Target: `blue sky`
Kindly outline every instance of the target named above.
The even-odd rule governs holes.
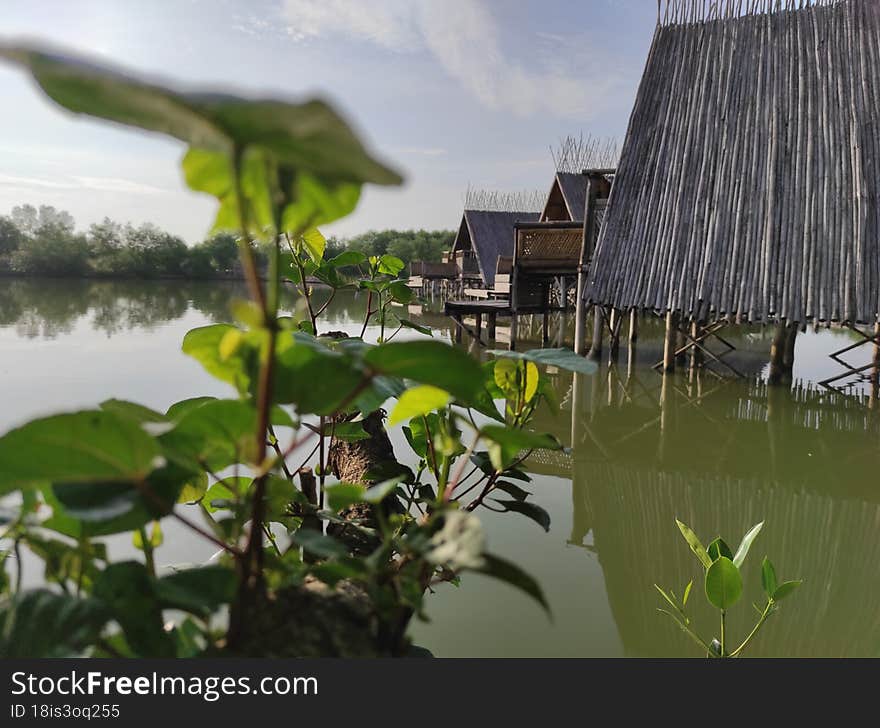
[[[0,38],[38,38],[137,71],[193,85],[227,86],[250,93],[270,92],[295,99],[317,94],[331,98],[377,153],[404,173],[407,185],[398,189],[367,189],[355,214],[324,231],[345,236],[384,227],[440,229],[456,227],[467,185],[511,190],[547,188],[554,172],[549,147],[567,135],[623,136],[656,21],[655,0],[0,0]],[[178,173],[182,145],[162,137],[121,129],[93,120],[73,119],[51,105],[19,70],[0,65],[0,215],[19,203],[50,204],[70,210],[82,228],[106,216],[137,224],[149,220],[195,243],[210,227],[214,206],[208,198],[187,192]]]

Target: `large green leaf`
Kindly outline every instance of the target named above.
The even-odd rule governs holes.
[[[69,110],[173,136],[192,146],[231,154],[235,145],[241,148],[256,146],[269,152],[286,165],[322,176],[356,183],[399,184],[402,178],[372,158],[346,123],[328,104],[319,100],[293,103],[272,99],[251,99],[227,94],[182,92],[74,57],[47,53],[31,47],[0,45],[0,55],[28,69],[46,93],[56,102]]]
[[[164,629],[162,606],[155,590],[155,581],[149,574],[143,564],[132,561],[110,564],[97,578],[92,595],[105,604],[122,629],[128,645],[141,657],[174,657],[175,650],[172,638]]]
[[[488,452],[492,464],[496,470],[503,470],[513,464],[523,451],[538,449],[561,450],[562,446],[552,435],[535,433],[519,429],[497,425],[486,425],[480,431],[482,436],[490,441]]]
[[[446,390],[465,403],[473,402],[482,386],[483,375],[481,367],[472,357],[460,350],[438,341],[429,341],[396,342],[378,346],[368,351],[364,358],[366,363],[378,372],[387,375],[406,378]]]
[[[503,350],[490,350],[489,353],[499,357],[529,361],[538,364],[547,365],[574,372],[585,374],[591,374],[596,372],[598,368],[596,363],[576,354],[569,349],[558,348],[556,349],[541,349],[524,352],[518,352]]]
[[[252,374],[256,367],[255,354],[251,348],[240,347],[234,350],[220,347],[238,332],[243,335],[236,327],[226,324],[215,324],[208,326],[192,329],[185,335],[182,346],[183,352],[197,360],[211,375],[234,386],[242,394],[246,393],[250,386]]]
[[[179,609],[204,617],[209,616],[234,598],[237,584],[235,572],[226,567],[212,565],[181,570],[162,577],[155,584],[155,590],[162,605],[167,608]]]
[[[239,400],[213,400],[191,410],[182,416],[174,429],[160,437],[163,447],[170,457],[190,468],[206,467],[215,472],[233,464],[251,462],[255,456],[254,436],[257,420],[257,412],[250,403]]]
[[[133,530],[169,514],[178,500],[185,484],[199,477],[190,471],[172,462],[154,470],[144,479],[106,481],[74,482],[59,481],[52,484],[51,491],[54,495],[54,501],[44,489],[47,503],[62,511],[53,513],[53,520],[46,525],[78,538],[102,536]]]
[[[450,403],[451,397],[449,393],[442,389],[429,385],[420,385],[407,390],[400,397],[389,417],[388,424],[392,426],[401,422],[425,415],[445,407]]]
[[[275,394],[276,402],[295,405],[299,413],[330,414],[349,400],[364,383],[365,375],[356,359],[340,351],[335,351],[314,337],[303,333],[295,333],[291,344],[285,347],[277,356]]]
[[[778,602],[788,596],[798,587],[804,582],[801,580],[792,580],[784,582],[778,586],[773,595],[773,600]]]
[[[79,656],[98,639],[110,616],[103,604],[96,599],[80,599],[69,595],[52,593],[46,590],[36,590],[21,593],[4,602],[0,602],[0,658],[42,658]]]
[[[67,483],[129,481],[143,478],[162,461],[158,442],[143,430],[139,423],[127,417],[120,417],[108,411],[85,411],[35,420],[0,437],[0,495],[22,487],[48,481],[63,481]]]
[[[706,573],[705,580],[705,591],[709,602],[719,609],[726,610],[736,603],[742,594],[743,586],[742,577],[739,570],[730,559],[725,556],[721,556],[711,564]]]

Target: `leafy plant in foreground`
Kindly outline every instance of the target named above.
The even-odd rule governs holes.
[[[107,400],[97,408],[34,420],[0,437],[0,496],[17,492],[21,503],[3,516],[1,541],[11,544],[0,570],[0,655],[59,656],[75,654],[127,656],[405,654],[411,617],[424,616],[423,599],[430,586],[472,570],[505,580],[548,607],[538,584],[515,565],[487,552],[477,508],[514,512],[549,528],[549,517],[515,481],[529,483],[522,464],[534,448],[560,449],[555,438],[528,430],[532,414],[549,390],[536,364],[587,372],[591,365],[567,350],[517,354],[502,352],[485,365],[438,340],[388,341],[404,328],[426,330],[394,315],[393,306],[410,301],[399,259],[387,254],[368,258],[351,250],[325,262],[325,241],[317,228],[353,211],[364,183],[397,184],[400,176],[372,158],[334,110],[320,100],[301,103],[177,91],[78,61],[19,47],[0,47],[0,55],[27,68],[50,97],[67,109],[174,136],[190,146],[181,164],[189,187],[214,196],[220,203],[214,230],[238,229],[237,247],[251,297],[231,303],[235,323],[201,327],[186,333],[182,349],[234,393],[228,399],[194,396],[159,412],[129,400]],[[368,294],[362,337],[318,336],[322,308],[315,306],[310,287],[316,278],[332,290],[354,285]],[[218,549],[210,563],[161,571],[155,555],[163,542],[162,519],[173,519]],[[385,407],[392,401],[389,421],[400,424],[418,460],[417,473],[397,461],[384,427]],[[22,547],[43,559],[46,589],[22,589]],[[144,561],[112,561],[101,537],[128,533]],[[300,290],[304,306],[292,316],[279,315],[280,291],[286,280]],[[253,257],[256,240],[268,248],[268,279],[261,280]],[[371,319],[379,322],[379,345],[362,340]],[[166,627],[168,610],[187,615]],[[16,566],[15,579],[6,578],[10,552]],[[361,272],[353,281],[340,272],[353,266]]]
[[[762,584],[766,599],[763,606],[753,605],[759,616],[753,628],[739,645],[732,648],[726,624],[727,611],[742,598],[743,582],[740,570],[753,542],[763,527],[763,521],[746,532],[735,554],[720,536],[715,539],[705,548],[692,529],[680,521],[676,520],[679,530],[690,548],[705,569],[704,590],[708,602],[720,612],[720,637],[708,640],[697,634],[686,611],[693,584],[693,580],[686,585],[680,602],[673,589],[665,590],[655,584],[657,590],[672,610],[661,608],[657,610],[671,617],[681,629],[706,651],[707,656],[726,658],[739,656],[757,634],[768,618],[778,610],[778,603],[793,592],[803,581],[797,580],[778,582],[774,566],[765,555],[762,564]]]

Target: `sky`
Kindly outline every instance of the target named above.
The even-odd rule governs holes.
[[[367,187],[354,214],[324,229],[324,233],[347,237],[372,229],[456,229],[467,186],[512,191],[550,188],[554,170],[550,149],[568,135],[623,138],[656,23],[655,0],[0,0],[0,41],[39,40],[151,78],[167,79],[189,88],[210,87],[301,100],[316,96],[329,99],[366,141],[370,149],[405,175],[402,188]],[[0,64],[0,215],[19,203],[48,204],[71,211],[81,229],[108,216],[121,222],[152,222],[192,243],[205,238],[216,208],[211,198],[187,191],[178,169],[184,146],[174,140],[68,114],[52,104],[19,69]]]

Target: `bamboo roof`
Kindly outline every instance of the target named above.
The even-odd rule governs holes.
[[[697,2],[670,0],[660,10],[656,32],[629,125],[603,229],[592,262],[587,299],[622,309],[637,307],[703,317],[709,311],[755,320],[874,322],[880,308],[880,208],[877,203],[880,183],[880,2],[870,0],[785,0]]]

